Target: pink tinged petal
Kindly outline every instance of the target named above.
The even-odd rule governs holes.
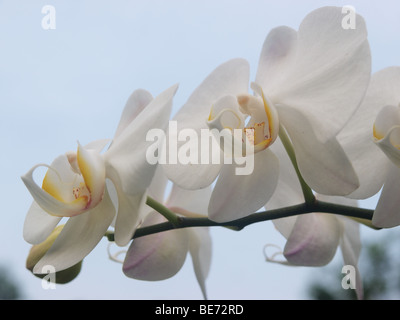
[[[212,254],[212,246],[211,239],[208,228],[194,228],[189,230],[188,229],[189,239],[189,251],[192,258],[193,265],[196,277],[202,292],[204,299],[207,299],[206,287],[205,282],[210,270]]]
[[[400,225],[400,196],[399,198],[400,190],[400,168],[391,164],[387,176],[383,189],[373,216],[372,223],[374,226],[382,228],[389,228],[394,227]]]
[[[360,104],[370,81],[371,61],[369,45],[367,39],[367,32],[364,20],[360,15],[356,16],[357,26],[354,30],[342,28],[343,13],[341,7],[325,7],[316,10],[307,15],[299,27],[296,51],[296,56],[290,64],[280,82],[275,84],[276,91],[268,92],[267,88],[262,88],[275,104],[280,103],[291,107],[303,113],[322,142],[326,142],[339,133]]]
[[[115,209],[109,196],[106,190],[103,201],[98,206],[78,216],[70,218],[65,225],[62,231],[50,249],[38,263],[33,270],[34,273],[43,273],[42,268],[47,265],[52,265],[57,272],[68,268],[79,262],[87,256],[99,242],[105,234],[113,219],[115,214]]]
[[[174,276],[181,268],[185,261],[188,250],[188,230],[180,229],[182,230],[173,230],[159,233],[138,238],[133,240],[128,250],[123,265],[123,272],[128,277],[140,280],[153,281],[163,280]],[[154,212],[148,216],[143,224],[145,226],[161,223],[167,221],[159,214]]]
[[[309,214],[298,216],[296,222],[284,248],[284,255],[288,262],[293,265],[304,266],[321,266],[325,265],[331,261],[335,254],[338,246],[341,233],[341,228],[336,218],[332,215],[316,213]]]
[[[185,129],[189,129],[195,132],[200,138],[202,129],[208,129],[207,124],[212,106],[221,98],[225,96],[233,96],[248,92],[249,75],[250,71],[248,62],[242,59],[233,59],[217,67],[200,85],[193,93],[188,100],[177,113],[173,120],[177,121],[177,131],[178,133]],[[192,147],[197,151],[198,156],[197,163],[183,164],[177,161],[168,164],[170,157],[170,152],[176,155],[176,151],[167,144],[167,163],[163,167],[169,179],[183,188],[188,189],[199,189],[210,185],[216,178],[221,168],[221,164],[213,162],[212,142],[210,138],[209,145],[209,149],[201,150],[199,142]],[[186,141],[179,141],[175,149],[179,150],[181,146],[190,143]],[[170,131],[169,136],[172,140],[178,140],[172,136]]]
[[[218,179],[212,194],[208,210],[209,218],[214,221],[219,222],[226,222],[242,218],[256,212],[268,202],[274,192],[278,181],[279,163],[275,155],[270,150],[265,150],[254,155],[254,169],[252,173],[247,175],[237,175],[236,170],[237,166],[233,164],[224,166]]]
[[[33,202],[25,218],[23,229],[23,234],[24,240],[31,244],[37,244],[41,243],[46,240],[53,230],[57,225],[62,218],[50,215],[46,212],[35,202]]]
[[[147,91],[142,89],[138,89],[132,93],[128,100],[122,113],[120,121],[113,139],[117,139],[120,135],[129,125],[144,109],[153,99],[152,95]]]
[[[280,118],[292,141],[300,171],[305,181],[312,189],[321,194],[344,196],[349,194],[359,187],[359,181],[352,165],[340,144],[334,138],[325,142],[321,142],[316,134],[313,130],[307,117],[301,112],[295,109],[284,106],[280,106],[279,111]]]

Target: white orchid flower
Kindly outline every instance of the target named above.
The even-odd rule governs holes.
[[[400,189],[400,89],[400,67],[390,67],[378,72],[376,78],[371,88],[371,94],[366,102],[377,110],[377,116],[370,134],[373,133],[373,140],[378,147],[382,150],[385,158],[376,163],[376,170],[372,173],[379,178],[384,184],[381,195],[375,210],[372,222],[376,227],[388,228],[400,225],[400,201],[399,197]]]
[[[211,238],[209,234],[209,228],[188,228],[182,229],[172,230],[145,236],[133,240],[126,254],[123,264],[123,271],[126,276],[139,280],[154,281],[163,280],[172,277],[180,270],[184,263],[188,252],[189,252],[192,258],[195,274],[205,299],[207,298],[205,282],[207,276],[209,272],[211,261]],[[165,193],[167,184],[167,180],[162,170],[157,170],[155,177],[149,189],[149,195],[174,211],[183,216],[192,215],[191,211],[200,214],[206,214],[208,201],[211,194],[211,188],[207,188],[195,191],[182,189],[174,184],[166,200],[164,201]],[[141,227],[153,225],[167,221],[162,215],[155,211],[151,211],[146,217]]]
[[[243,141],[252,141],[254,145],[254,169],[251,175],[235,175],[236,164],[226,165],[213,163],[167,164],[164,168],[169,178],[183,188],[196,189],[210,185],[219,176],[209,205],[209,218],[218,222],[225,222],[243,217],[260,209],[272,195],[278,181],[279,162],[270,149],[282,128],[288,133],[294,148],[300,171],[308,185],[318,193],[333,195],[348,195],[360,186],[358,178],[348,158],[336,137],[360,104],[370,80],[371,60],[366,28],[363,18],[357,15],[357,28],[349,30],[342,29],[343,10],[337,7],[325,7],[316,10],[307,15],[297,31],[287,27],[279,27],[272,30],[264,42],[255,81],[252,86],[257,95],[248,95],[249,75],[249,65],[245,60],[237,59],[226,62],[214,70],[195,91],[174,118],[178,124],[178,129],[194,128],[200,137],[202,129],[212,128],[243,129]]]
[[[24,175],[22,179],[34,199],[25,219],[24,228],[24,239],[33,245],[43,242],[50,234],[63,217],[69,218],[64,227],[52,246],[34,268],[33,273],[40,273],[44,265],[52,265],[56,271],[63,270],[79,262],[94,248],[104,235],[116,216],[115,223],[115,239],[117,244],[125,245],[129,242],[145,211],[146,191],[157,167],[146,162],[145,152],[149,142],[146,141],[146,134],[149,129],[154,128],[166,129],[171,110],[173,97],[177,89],[176,84],[153,99],[150,93],[144,90],[138,90],[133,93],[127,102],[114,138],[107,152],[100,153],[108,141],[104,140],[96,141],[85,146],[78,144],[77,152],[69,152],[56,158],[48,168],[41,187],[36,184],[33,177],[34,170],[42,165],[35,166]],[[112,200],[110,195],[116,192],[116,199]],[[113,188],[109,189],[108,179],[112,182]]]
[[[397,195],[400,190],[399,150],[397,140],[400,123],[399,105],[400,101],[400,67],[388,67],[373,74],[363,102],[345,127],[339,134],[337,138],[352,163],[360,182],[360,187],[346,197],[354,199],[366,199],[376,194],[382,189],[382,193],[374,214],[372,222],[375,227],[392,227],[400,224],[400,216],[398,208],[400,204]]]
[[[358,267],[358,261],[361,249],[361,244],[359,223],[346,217],[331,214],[315,212],[311,213],[274,220],[273,222],[276,228],[287,240],[283,250],[271,255],[266,253],[266,257],[267,261],[279,263],[294,266],[323,266],[329,263],[335,255],[338,247],[340,247],[344,265],[348,265],[353,266],[356,272],[355,277],[355,287],[357,295],[359,299],[363,299],[363,286],[360,273]],[[268,209],[272,209],[304,203],[301,187],[289,158],[286,154],[280,142],[273,146],[274,152],[279,155],[282,165],[278,185],[273,196],[268,204]],[[319,200],[345,205],[353,206],[357,205],[358,201],[341,197],[335,197],[320,195],[316,195]],[[277,259],[276,255],[283,255],[285,260]],[[276,245],[267,245],[266,247],[272,246]]]

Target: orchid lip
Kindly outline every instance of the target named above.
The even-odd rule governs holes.
[[[208,122],[209,127],[221,130],[228,129],[232,132],[239,129],[243,131],[240,143],[244,146],[248,143],[254,147],[252,149],[255,153],[266,149],[275,141],[278,135],[279,125],[278,115],[272,102],[263,95],[260,97],[256,97],[249,94],[240,94],[234,98],[225,97],[220,99],[217,103],[218,107],[212,107],[209,115]],[[243,147],[243,151],[246,149]]]
[[[96,152],[92,150],[88,150],[78,144],[78,153],[70,152],[57,158],[51,166],[39,164],[35,166],[22,177],[23,181],[32,195],[34,199],[42,209],[51,215],[62,217],[70,217],[75,216],[95,207],[103,198],[105,187],[105,166],[102,157]],[[43,166],[48,168],[42,183],[42,187],[39,187],[33,179],[33,173],[37,168]]]

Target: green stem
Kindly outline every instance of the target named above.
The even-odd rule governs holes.
[[[146,204],[158,212],[162,215],[175,227],[179,226],[181,222],[181,218],[178,216],[172,211],[159,202],[147,195],[147,199]]]
[[[341,205],[319,201],[315,201],[309,204],[305,203],[293,206],[255,213],[246,217],[226,223],[219,223],[212,221],[205,217],[201,218],[197,217],[193,218],[183,217],[179,217],[179,223],[174,225],[171,221],[137,229],[133,237],[133,239],[157,233],[175,229],[194,227],[228,227],[234,230],[240,230],[251,224],[299,215],[315,212],[321,212],[346,216],[354,219],[357,221],[363,221],[367,225],[372,219],[374,210]],[[113,241],[113,234],[108,231],[106,235],[109,241]]]
[[[279,132],[279,136],[291,161],[293,165],[299,180],[302,190],[303,194],[306,204],[311,204],[315,201],[315,197],[312,191],[312,190],[305,181],[302,176],[299,169],[294,149],[289,137],[288,136],[286,131],[280,124]]]

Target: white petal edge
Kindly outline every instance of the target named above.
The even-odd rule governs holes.
[[[69,219],[60,234],[51,247],[43,257],[36,265],[33,272],[41,274],[44,266],[50,265],[54,267],[56,272],[69,268],[82,260],[90,253],[104,236],[114,217],[115,213],[115,209],[109,196],[107,190],[102,201],[97,207],[78,216]]]
[[[50,215],[46,212],[34,201],[33,201],[31,206],[25,218],[23,229],[23,234],[24,240],[31,244],[38,244],[46,240],[53,230],[55,228],[62,218]]]
[[[201,129],[208,129],[206,122],[209,117],[212,105],[223,96],[243,94],[248,92],[249,78],[250,70],[248,62],[243,59],[232,59],[222,64],[209,74],[206,78],[196,89],[174,117],[173,120],[177,122],[177,133],[184,129],[194,130],[197,134],[197,138],[201,136]],[[198,150],[199,157],[197,163],[189,165],[178,163],[162,164],[168,178],[182,188],[194,190],[203,188],[212,184],[216,178],[221,168],[221,164],[214,164],[211,158],[213,154],[209,149],[207,155],[202,154],[202,150]],[[201,157],[208,157],[208,164],[205,164]],[[181,142],[177,146],[178,150],[185,142]],[[169,159],[169,148],[167,145],[167,159]]]
[[[399,198],[400,190],[400,168],[391,164],[388,172],[387,177],[375,210],[372,221],[373,225],[380,228],[391,228],[400,225],[400,196]]]
[[[140,113],[153,99],[151,93],[143,89],[139,89],[134,91],[128,99],[125,106],[121,116],[120,121],[115,132],[114,139],[118,139],[119,136]]]
[[[255,154],[253,158],[254,162],[254,169],[250,174],[244,175],[238,175],[236,172],[237,166],[233,164],[224,166],[213,190],[208,210],[209,219],[218,222],[226,222],[242,218],[256,212],[266,204],[274,192],[278,181],[279,161],[271,151],[268,149]],[[249,165],[250,161],[245,165]]]
[[[138,238],[133,240],[126,254],[123,265],[123,272],[127,277],[140,280],[153,281],[157,281],[167,279],[175,275],[180,270],[184,263],[188,252],[188,230],[172,230],[146,236]],[[167,221],[158,213],[154,211],[146,217],[143,226],[158,224]]]
[[[212,253],[212,246],[211,239],[208,228],[195,228],[188,230],[189,236],[189,251],[192,258],[193,266],[195,274],[203,295],[204,299],[207,299],[206,285],[205,282],[210,270],[211,265]]]
[[[344,151],[341,145],[334,139],[329,140],[324,143],[319,140],[312,128],[307,118],[299,111],[290,107],[281,105],[278,109],[281,122],[291,138],[300,172],[306,182],[312,189],[321,194],[337,196],[344,196],[349,194],[359,187],[359,180],[350,161]]]
[[[288,239],[284,249],[284,255],[288,262],[293,265],[304,266],[323,266],[330,262],[333,258],[337,250],[341,233],[341,229],[337,220],[334,216],[326,214],[316,213],[307,214],[298,216],[292,231]]]

